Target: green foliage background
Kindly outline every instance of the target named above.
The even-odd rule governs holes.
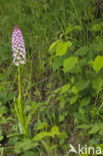
[[[24,0],[8,0],[1,0],[0,3],[0,76],[0,137],[1,151],[3,146],[4,148],[3,152],[7,156],[11,154],[35,156],[43,155],[58,156],[66,156],[69,150],[69,144],[77,145],[80,144],[84,145],[84,142],[90,146],[98,146],[102,147],[103,139],[103,95],[103,22],[103,17],[101,12],[101,18],[96,17],[95,0]],[[17,97],[18,92],[17,87],[17,68],[12,63],[12,59],[11,36],[15,25],[19,25],[23,33],[26,49],[26,54],[27,62],[22,68],[22,77],[21,79],[24,114],[28,117],[27,124],[30,122],[29,127],[31,137],[25,141],[19,132],[18,125],[17,116],[15,115],[14,98]]]

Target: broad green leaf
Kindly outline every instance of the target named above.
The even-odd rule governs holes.
[[[41,130],[40,129],[48,128],[50,126],[45,122],[41,123],[40,123],[37,128],[37,129]]]
[[[83,29],[78,25],[77,25],[73,27],[71,26],[69,26],[67,27],[65,33],[66,31],[66,34],[70,33],[72,31],[81,31]]]
[[[72,91],[76,96],[78,94],[78,90],[76,86],[74,86],[72,87]]]
[[[0,141],[2,141],[4,137],[2,136],[4,135],[0,135]]]
[[[81,107],[88,105],[90,102],[90,98],[89,97],[86,97],[82,98],[82,99],[79,104],[80,104],[80,108]]]
[[[65,43],[69,46],[67,47],[70,47],[72,46],[72,43],[73,42],[69,41]]]
[[[68,44],[61,41],[61,42],[58,43],[56,49],[56,56],[61,56],[65,54],[68,46]]]
[[[94,80],[93,79],[92,86],[96,91],[98,94],[102,89],[103,85],[103,81],[102,78],[99,77],[97,78]]]
[[[63,109],[64,108],[66,103],[65,100],[61,100],[60,103],[60,109]]]
[[[78,82],[76,84],[77,89],[80,91],[81,91],[87,88],[89,84],[89,81],[85,80],[81,78],[80,78]]]
[[[62,94],[68,91],[71,86],[72,85],[68,83],[68,84],[65,85],[60,88],[59,88],[53,91],[56,93],[60,92],[60,94]]]
[[[45,137],[54,137],[55,135],[59,135],[60,134],[59,130],[57,126],[54,126],[52,127],[50,132],[41,132],[39,133],[35,136],[33,138],[34,141],[39,141]]]
[[[94,124],[92,128],[89,132],[89,134],[93,134],[97,133],[100,129],[100,128],[98,124]]]
[[[69,72],[70,73],[79,73],[83,70],[82,69],[78,63],[75,67],[74,65],[74,69],[73,67]]]
[[[59,129],[56,125],[52,127],[51,130],[52,135],[59,135],[60,134]]]
[[[65,116],[63,114],[59,114],[59,122],[62,122],[64,120]]]
[[[99,130],[102,135],[103,131],[103,123],[101,122],[97,122],[99,123],[95,123],[92,128],[89,132],[89,134],[94,134],[98,132]]]
[[[72,56],[64,60],[63,64],[64,70],[64,72],[70,72],[73,68],[78,62],[78,57],[74,57]]]
[[[73,30],[71,26],[68,26],[65,31],[66,35],[67,34]]]
[[[72,104],[76,102],[78,100],[79,96],[77,95],[70,98],[70,104]]]
[[[82,27],[78,25],[77,25],[73,27],[73,30],[80,31],[82,30]]]
[[[99,133],[99,135],[103,136],[103,130],[100,130]]]
[[[51,137],[55,137],[54,136],[51,132],[41,132],[39,133],[35,136],[33,138],[34,141],[38,141],[44,138],[45,137],[49,137],[47,136]]]
[[[98,42],[97,48],[96,49],[98,52],[103,51],[103,39],[100,39]]]
[[[61,42],[58,40],[54,42],[53,42],[50,47],[49,49],[49,53],[52,53],[56,51],[56,47],[58,42]]]
[[[66,93],[68,91],[71,86],[69,83],[61,87],[60,94]]]
[[[93,25],[91,30],[94,31],[101,31],[101,25],[99,24],[95,24]]]
[[[53,69],[53,71],[59,70],[62,65],[63,67],[63,58],[61,57],[55,57],[52,62],[51,65]]]
[[[99,107],[96,113],[97,114],[99,114],[103,107],[103,102],[102,102]]]
[[[75,55],[79,56],[83,56],[87,55],[87,54],[89,51],[89,47],[84,46],[84,47],[79,48],[75,53]]]
[[[93,63],[93,69],[98,73],[100,71],[103,66],[103,56],[98,55],[95,59]]]

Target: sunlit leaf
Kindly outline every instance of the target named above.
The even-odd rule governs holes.
[[[69,72],[72,68],[73,70],[73,68],[78,62],[78,57],[74,57],[72,56],[64,60],[63,66],[64,68],[64,72]]]
[[[98,73],[103,67],[103,56],[98,55],[95,59],[93,63],[93,69]]]
[[[68,45],[67,43],[61,41],[61,42],[58,43],[56,49],[56,56],[61,56],[65,54],[67,49]]]

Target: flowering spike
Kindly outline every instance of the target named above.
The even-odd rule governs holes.
[[[25,64],[26,59],[25,54],[26,54],[24,42],[23,37],[21,30],[20,30],[18,25],[17,24],[14,28],[14,30],[12,34],[12,44],[13,58],[13,63],[17,66],[20,64]]]

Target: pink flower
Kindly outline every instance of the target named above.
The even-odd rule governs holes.
[[[17,24],[14,28],[14,30],[12,34],[12,44],[13,58],[13,63],[17,66],[20,64],[25,64],[26,59],[25,54],[26,54],[24,42],[23,37],[21,30],[20,30],[18,25]]]

